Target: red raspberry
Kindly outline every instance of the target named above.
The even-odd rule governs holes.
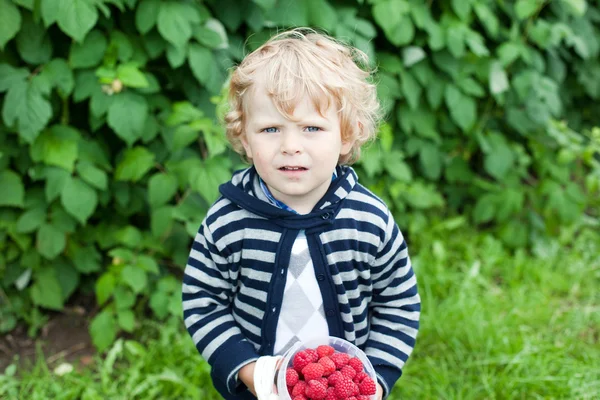
[[[340,371],[334,371],[328,378],[328,382],[329,386],[334,386],[337,381],[342,374]]]
[[[370,396],[366,395],[361,395],[363,394],[356,396],[356,399],[359,400],[370,400]]]
[[[334,386],[338,399],[346,399],[354,394],[354,389],[355,384],[351,379],[343,375],[341,375],[337,380]]]
[[[335,388],[333,386],[329,386],[327,389],[325,400],[338,400],[337,396],[335,392]]]
[[[319,359],[323,358],[323,357],[332,355],[335,351],[333,347],[326,345],[321,345],[319,346],[318,346],[316,351],[317,351]]]
[[[321,364],[315,363],[311,363],[302,369],[302,373],[306,382],[308,382],[312,380],[317,379],[322,377],[324,372],[324,368]]]
[[[352,379],[356,376],[357,372],[351,366],[347,365],[340,369],[340,372],[344,375]]]
[[[323,376],[328,376],[336,370],[336,366],[334,362],[327,356],[323,356],[318,362],[320,364],[324,367],[324,371]]]
[[[293,367],[297,372],[301,372],[303,368],[311,362],[310,360],[310,356],[305,352],[307,351],[300,351],[294,355],[293,362]]]
[[[347,364],[350,358],[347,353],[336,353],[330,356],[331,360],[335,363],[337,369],[340,369]]]
[[[301,394],[302,395],[304,395],[307,385],[308,384],[304,381],[300,380],[293,388],[292,392],[291,393],[292,397],[294,397]]]
[[[309,358],[310,362],[316,363],[318,361],[319,357],[317,351],[314,349],[305,349],[305,351]]]
[[[308,382],[308,386],[306,390],[305,389],[305,394],[308,398],[313,399],[322,399],[326,397],[327,386],[322,384],[319,380],[312,380]]]
[[[297,371],[292,368],[288,368],[286,371],[286,383],[288,386],[292,386],[292,387],[297,384],[299,380],[299,376]]]
[[[316,379],[320,382],[326,387],[330,386],[329,385],[328,380],[328,378],[324,377],[320,377],[322,378]]]
[[[375,383],[371,377],[365,377],[359,385],[360,394],[367,395],[371,395],[376,394],[376,385]]]
[[[362,382],[363,379],[369,376],[366,372],[362,371],[357,373],[353,380],[355,383],[359,383]]]
[[[363,371],[363,365],[362,361],[358,358],[357,357],[353,357],[348,361],[348,365],[349,365],[358,373]]]
[[[352,395],[355,396],[359,395],[360,393],[361,395],[359,387],[356,383],[353,382],[352,385],[353,383],[353,391]]]
[[[293,397],[293,400],[308,400],[308,399],[304,394],[300,394],[298,395]]]
[[[358,399],[354,396],[351,396],[346,399],[347,400],[356,400]]]

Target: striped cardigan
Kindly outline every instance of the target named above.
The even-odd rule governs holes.
[[[221,196],[210,209],[195,238],[184,274],[182,294],[185,325],[198,350],[211,366],[211,373],[215,386],[225,398],[245,398],[245,387],[237,382],[237,373],[241,367],[263,355],[272,355],[277,324],[292,246],[299,231],[305,230],[317,280],[322,294],[330,335],[346,339],[365,351],[376,371],[386,396],[402,373],[402,368],[413,349],[419,325],[420,299],[406,244],[390,212],[383,202],[357,182],[357,176],[351,167],[338,167],[338,175],[325,195],[309,215],[299,215],[275,207],[259,198],[258,175],[253,167],[235,173],[231,182],[220,186]]]

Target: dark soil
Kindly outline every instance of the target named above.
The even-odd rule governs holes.
[[[87,365],[94,361],[92,357],[95,353],[88,330],[91,315],[83,305],[74,305],[65,308],[63,312],[50,314],[48,323],[43,327],[36,338],[29,338],[26,325],[20,325],[11,332],[0,337],[0,373],[16,359],[21,367],[28,368],[35,364],[39,357],[44,357],[50,370],[63,361],[81,365]],[[43,353],[38,353],[38,345]]]

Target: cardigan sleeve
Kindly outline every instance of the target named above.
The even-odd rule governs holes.
[[[229,278],[230,266],[225,256],[223,257],[213,242],[213,237],[204,220],[193,242],[187,264],[184,273],[182,289],[183,315],[186,327],[197,349],[210,365],[212,379],[221,381],[219,387],[225,386],[230,394],[236,394],[246,389],[244,385],[238,385],[237,375],[240,368],[259,357],[253,345],[245,338],[234,319],[231,312],[232,292],[233,285]]]
[[[388,218],[385,238],[381,243],[378,249],[377,257],[372,266],[373,297],[369,306],[370,312],[370,329],[369,338],[365,347],[365,352],[375,368],[378,379],[384,390],[384,397],[388,396],[396,381],[402,376],[402,369],[413,349],[419,328],[420,308],[420,299],[417,289],[416,277],[412,268],[405,240],[388,209]]]

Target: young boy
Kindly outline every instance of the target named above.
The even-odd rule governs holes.
[[[215,386],[225,399],[254,399],[254,368],[259,357],[282,354],[296,342],[330,335],[349,340],[364,351],[376,370],[378,381],[378,398],[386,397],[402,373],[402,369],[414,346],[419,324],[420,300],[405,241],[390,212],[382,201],[360,184],[354,171],[349,165],[359,157],[361,145],[376,136],[379,108],[375,86],[371,83],[365,54],[309,29],[296,29],[278,35],[247,56],[232,74],[230,86],[230,109],[226,117],[227,135],[234,149],[253,163],[250,168],[236,172],[230,181],[220,187],[221,196],[210,209],[195,238],[183,279],[183,304],[185,324],[198,350],[211,366],[211,376]]]

